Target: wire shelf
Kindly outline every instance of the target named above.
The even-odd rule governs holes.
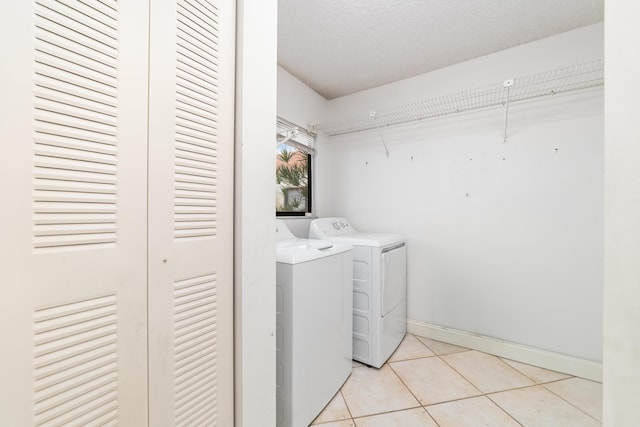
[[[354,116],[350,118],[316,124],[312,128],[330,136],[336,136],[419,121],[453,114],[502,105],[508,101],[515,102],[604,85],[604,64],[602,60],[595,60],[589,62],[514,79],[511,87],[506,82],[438,97],[377,111],[372,111],[366,115]]]

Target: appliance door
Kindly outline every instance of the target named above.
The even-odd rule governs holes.
[[[383,249],[381,256],[381,284],[382,288],[381,311],[382,318],[390,312],[406,297],[406,251],[405,242],[392,246]]]

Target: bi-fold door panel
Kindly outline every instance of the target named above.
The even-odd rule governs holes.
[[[17,2],[0,18],[2,67],[0,114],[0,179],[4,187],[2,207],[0,265],[3,277],[0,301],[1,350],[0,425],[145,425],[147,421],[147,361],[146,276],[147,38],[148,2],[142,0],[119,2],[108,0],[38,0]]]
[[[151,8],[149,176],[149,322],[150,424],[154,426],[233,425],[232,292],[234,72],[235,2],[227,0],[180,0],[176,2],[153,2]]]
[[[234,1],[191,0],[168,2],[137,0],[40,0],[15,3],[10,14],[0,16],[3,68],[1,88],[0,175],[5,188],[1,212],[1,269],[4,276],[0,306],[0,321],[3,343],[0,355],[0,425],[233,425],[232,298]],[[152,51],[149,72],[149,45]]]

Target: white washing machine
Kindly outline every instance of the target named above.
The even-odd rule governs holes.
[[[401,235],[385,233],[357,233],[345,218],[319,218],[311,222],[309,234],[310,238],[323,239],[335,242],[345,242],[353,245],[353,359],[378,368],[382,366],[399,345],[406,333],[406,253],[405,240]]]
[[[283,221],[277,219],[276,232],[276,258],[277,262],[276,277],[276,341],[277,369],[276,373],[277,407],[277,427],[299,427],[309,425],[338,391],[352,371],[352,276],[353,261],[351,244],[296,238],[288,229]]]

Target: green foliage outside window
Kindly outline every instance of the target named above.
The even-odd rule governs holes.
[[[276,195],[276,211],[292,211],[303,212],[307,210],[309,174],[308,155],[302,151],[298,150],[292,150],[290,147],[284,146],[277,153],[276,179],[277,191],[281,192],[280,196]]]

